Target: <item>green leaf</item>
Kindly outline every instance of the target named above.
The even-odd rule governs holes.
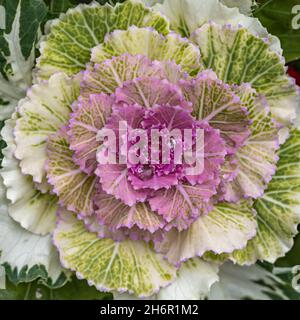
[[[276,266],[281,267],[292,267],[296,265],[300,265],[300,234],[297,235],[294,240],[294,245],[292,249],[286,255],[286,256],[280,259],[276,262]]]
[[[270,44],[266,43],[263,39],[254,35],[244,28],[238,28],[226,26],[221,26],[214,23],[210,23],[205,25],[193,33],[192,40],[199,45],[201,53],[201,61],[204,65],[206,69],[212,69],[217,74],[218,78],[229,84],[238,85],[245,83],[250,83],[255,90],[266,97],[273,117],[281,123],[288,124],[294,119],[296,115],[295,108],[298,107],[298,92],[297,88],[287,75],[284,62],[279,54],[271,49]]]
[[[258,18],[264,26],[268,29],[269,33],[277,36],[280,38],[285,57],[287,62],[290,62],[295,60],[300,59],[300,30],[294,30],[292,26],[292,21],[295,16],[296,15],[292,13],[292,9],[295,5],[299,5],[299,0],[270,0],[265,2],[254,12],[254,16]]]
[[[42,0],[21,0],[21,7],[20,26],[20,30],[19,34],[22,53],[25,59],[26,59],[30,56],[31,52],[36,40],[38,31],[41,23],[45,17],[47,13],[47,8]]]
[[[277,171],[262,198],[256,200],[254,207],[257,212],[258,227],[257,236],[250,241],[245,249],[236,251],[232,255],[232,260],[237,263],[247,265],[255,262],[258,260],[273,263],[280,257],[282,257],[293,247],[293,237],[298,233],[297,226],[300,221],[300,130],[294,129],[291,133],[290,137],[279,151],[279,155],[280,159],[277,165]]]
[[[164,61],[173,61],[180,66],[182,70],[191,74],[197,73],[201,66],[199,61],[200,55],[198,47],[192,43],[174,33],[171,33],[164,37],[158,32],[149,28],[138,28],[133,26],[126,30],[118,30],[108,35],[102,44],[94,48],[93,47],[91,61],[97,64],[99,64],[108,59],[125,54],[138,55],[142,55],[147,57],[151,60]]]
[[[117,3],[122,3],[126,0],[95,0],[98,2],[103,5],[106,3],[108,3],[112,5],[115,5]]]
[[[95,285],[99,290],[125,292],[140,297],[147,297],[152,295],[157,292],[160,288],[172,283],[176,276],[176,269],[165,260],[162,255],[158,254],[153,250],[151,245],[141,241],[136,241],[126,240],[119,243],[107,238],[102,239],[98,238],[96,233],[89,232],[85,227],[83,223],[77,219],[72,213],[65,211],[60,213],[58,224],[53,236],[53,241],[59,251],[61,263],[67,268],[76,271],[77,276],[88,280],[90,285]]]
[[[91,49],[104,41],[105,35],[115,30],[127,30],[130,26],[135,25],[141,27],[147,27],[154,28],[161,33],[165,34],[169,33],[169,24],[165,17],[156,12],[146,8],[140,0],[130,0],[123,4],[119,4],[114,7],[109,5],[101,6],[95,2],[90,5],[81,4],[75,8],[70,10],[58,19],[51,21],[47,30],[49,32],[41,43],[40,47],[41,55],[37,62],[38,69],[38,76],[42,78],[47,78],[57,71],[62,71],[70,75],[78,72],[86,68],[86,63],[89,62]]]
[[[53,289],[46,286],[38,280],[31,282],[27,283],[23,283],[16,285],[7,278],[5,290],[0,290],[0,300],[101,300],[112,299],[112,295],[100,292],[95,288],[89,286],[85,280],[79,280],[74,278],[69,282],[61,288]]]
[[[48,8],[48,11],[47,20],[59,17],[60,13],[65,13],[68,9],[76,7],[78,5],[79,1],[75,0],[44,0],[44,1]],[[107,3],[113,5],[117,4],[118,3],[122,3],[127,0],[96,0],[99,4],[103,5]],[[85,1],[81,1],[79,2],[91,3],[92,1],[93,0],[89,0]]]
[[[35,265],[30,268],[26,265],[22,269],[18,270],[17,267],[13,268],[7,263],[3,265],[5,269],[5,273],[10,282],[17,286],[18,284],[25,283],[29,283],[37,280],[42,283],[48,286],[49,288],[54,289],[59,288],[65,285],[68,280],[69,274],[61,273],[57,279],[53,282],[49,276],[47,271],[44,265]]]
[[[76,2],[75,1],[65,0],[45,0],[45,2],[48,7],[48,14],[53,17],[58,16],[60,13],[65,12],[70,8],[74,7],[76,4]]]
[[[2,3],[1,4],[6,10],[6,21],[5,25],[6,25],[5,29],[6,33],[12,32],[11,31],[12,27],[15,15],[16,15],[18,5],[20,0],[4,0],[0,2]]]
[[[236,249],[245,247],[249,239],[252,239],[256,233],[257,224],[251,202],[245,200],[238,203],[231,204],[225,202],[217,204],[211,212],[207,215],[200,216],[192,225],[189,229],[179,232],[173,229],[165,238],[163,242],[156,244],[156,248],[166,256],[167,260],[174,264],[196,256],[201,256],[207,252],[213,251],[218,254],[217,259],[222,259],[223,254],[232,252]],[[214,261],[213,257],[205,257],[208,259]]]

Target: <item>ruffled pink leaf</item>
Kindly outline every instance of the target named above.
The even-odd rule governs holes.
[[[175,226],[179,230],[185,230],[202,214],[207,214],[212,209],[212,205],[210,201],[211,197],[216,193],[216,189],[213,183],[193,186],[186,184],[180,184],[177,186],[167,190],[158,190],[153,197],[149,199],[150,206],[153,211],[157,211],[169,224],[166,229],[170,229]]]
[[[205,120],[213,127],[220,130],[222,137],[226,143],[228,153],[234,154],[239,147],[241,147],[250,134],[249,127],[250,122],[247,114],[247,110],[238,96],[231,90],[230,86],[217,79],[213,72],[209,71],[201,72],[196,79],[179,81],[187,101],[191,101],[193,105],[193,115],[199,120]]]
[[[102,191],[95,196],[94,200],[96,211],[97,218],[100,223],[107,226],[111,231],[117,231],[122,228],[126,227],[126,228],[130,229],[136,226],[141,230],[146,230],[153,233],[163,228],[166,223],[161,216],[151,210],[148,204],[144,203],[139,203],[135,205],[131,206],[125,205],[122,201],[118,200],[113,196],[106,193]]]
[[[132,206],[138,202],[144,202],[147,198],[150,190],[135,190],[128,179],[128,170],[126,165],[112,164],[101,165],[99,164],[96,170],[96,175],[100,177],[100,180],[103,190],[117,199],[119,199],[129,206]]]
[[[204,183],[208,181],[214,182],[214,185],[217,186],[220,182],[220,174],[221,166],[224,164],[227,153],[226,147],[224,142],[220,135],[219,130],[213,129],[208,123],[204,122],[200,122],[196,125],[198,129],[202,129],[204,133],[202,151],[203,149],[203,170],[200,174],[190,175],[185,175],[188,182],[193,185],[200,184]],[[185,165],[185,169],[186,169],[192,166]]]
[[[122,87],[116,90],[116,98],[117,102],[121,103],[125,103],[131,105],[137,104],[149,109],[157,105],[181,106],[187,110],[191,110],[191,104],[185,101],[184,97],[181,91],[178,86],[171,83],[165,79],[162,80],[158,78],[148,77],[141,77],[135,79],[131,81],[125,82]]]
[[[80,167],[83,171],[90,175],[94,172],[97,166],[96,155],[97,150],[102,142],[97,141],[97,133],[105,124],[108,117],[110,116],[114,99],[106,94],[92,94],[87,101],[82,99],[78,102],[76,109],[71,116],[69,124],[70,128],[68,132],[70,143],[70,149],[74,151],[74,160]]]

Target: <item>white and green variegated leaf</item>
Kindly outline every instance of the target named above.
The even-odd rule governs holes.
[[[211,251],[217,254],[230,253],[239,248],[244,248],[249,240],[253,238],[256,233],[257,223],[255,217],[255,212],[252,207],[252,203],[247,201],[243,201],[237,204],[221,203],[215,206],[213,210],[207,215],[201,216],[191,225],[189,229],[180,232],[174,229],[170,231],[162,243],[157,243],[156,246],[159,251],[163,253],[170,262],[176,264],[196,256],[202,256],[207,252]]]
[[[252,264],[258,260],[274,263],[280,257],[284,256],[293,246],[293,237],[298,233],[297,226],[300,222],[300,131],[295,129],[291,132],[291,136],[278,152],[280,159],[277,165],[277,171],[263,196],[254,203],[254,207],[257,212],[257,216],[258,228],[256,237],[250,241],[245,249],[235,251],[230,258],[235,262],[244,265]]]
[[[120,242],[115,242],[110,239],[99,239],[97,235],[86,230],[83,223],[75,218],[70,212],[61,212],[58,224],[54,234],[54,242],[59,251],[61,261],[64,266],[76,272],[78,277],[87,279],[89,283],[96,286],[98,290],[126,292],[133,294],[139,297],[146,297],[150,296],[173,281],[176,275],[176,269],[169,264],[162,256],[154,252],[149,245],[144,242],[127,240]]]
[[[218,272],[220,267],[215,263],[209,263],[204,261],[199,258],[194,258],[183,263],[177,273],[177,278],[168,286],[162,289],[156,294],[146,299],[152,300],[202,300],[208,298],[211,287],[219,280]],[[138,300],[138,298],[132,295],[119,293],[114,293],[114,300]]]
[[[157,295],[156,299],[161,300],[202,300],[206,298],[209,294],[211,287],[215,283],[219,280],[218,273],[218,268],[217,264],[209,263],[204,261],[199,258],[195,258],[189,260],[181,265],[181,266],[176,279],[172,284],[165,288],[162,288]]]
[[[54,20],[48,23],[48,30],[47,35],[41,43],[41,56],[38,60],[38,76],[42,78],[49,78],[54,72],[62,71],[70,75],[76,73],[85,68],[90,59],[90,53],[92,48],[103,42],[106,35],[115,30],[125,30],[134,25],[140,27],[148,27],[156,29],[160,33],[165,34],[169,34],[169,22],[158,12],[146,7],[140,0],[129,0],[124,3],[118,4],[114,7],[108,4],[102,6],[95,2],[89,5],[82,4],[73,9],[70,9],[66,14],[62,14],[59,19]]]
[[[0,120],[8,118],[12,113],[16,106],[19,99],[24,97],[26,90],[31,84],[32,80],[31,73],[34,63],[34,44],[36,40],[40,24],[46,13],[46,5],[40,0],[27,1],[29,0],[7,0],[2,2],[0,6],[2,14],[3,23],[2,28],[5,30],[0,30],[0,61],[0,100]]]
[[[221,0],[221,2],[225,5],[230,8],[233,8],[237,7],[241,13],[246,15],[250,16],[254,7],[255,7],[255,1],[253,0]]]
[[[45,163],[47,158],[46,149],[46,142],[49,136],[68,123],[72,103],[76,100],[79,94],[79,78],[70,78],[62,73],[57,73],[51,77],[48,81],[35,85],[29,90],[26,98],[20,101],[18,108],[18,117],[15,129],[15,139],[16,145],[15,156],[20,162],[20,166],[23,174],[27,174],[33,177],[34,182],[41,183],[45,181]]]
[[[166,0],[161,4],[157,4],[154,8],[167,16],[170,20],[171,28],[185,37],[189,37],[198,28],[211,21],[221,25],[229,24],[233,26],[237,26],[240,25],[246,28],[252,33],[262,38],[268,37],[270,40],[270,47],[275,51],[281,54],[282,52],[279,39],[276,37],[270,35],[262,25],[258,19],[244,15],[239,10],[249,8],[249,4],[243,4],[240,2],[245,2],[249,0],[240,0],[236,1],[224,0],[223,1],[217,0]],[[231,7],[223,5],[224,2]],[[229,3],[235,2],[235,5]]]
[[[16,121],[15,119],[9,119],[6,122],[1,134],[7,146],[2,152],[4,156],[2,163],[2,168],[0,172],[5,188],[4,192],[8,201],[8,213],[13,219],[21,224],[25,229],[37,234],[45,235],[49,233],[54,229],[56,218],[57,204],[57,200],[56,196],[47,193],[43,193],[36,189],[31,177],[23,175],[19,166],[19,162],[14,156],[14,152],[16,148],[13,137],[13,131]]]
[[[244,14],[247,15],[251,15],[252,11],[252,9],[254,6],[255,1],[251,0],[220,0],[221,2],[222,3],[229,8],[239,8],[239,11]],[[149,6],[153,6],[157,4],[161,4],[164,3],[164,0],[143,0],[144,3]]]
[[[7,210],[7,206],[2,204],[0,208],[0,265],[5,265],[15,282],[24,281],[31,281],[37,278],[41,277],[45,280],[50,280],[47,278],[50,278],[51,283],[56,283],[61,277],[63,270],[61,266],[57,252],[55,248],[52,244],[52,240],[50,235],[44,236],[36,235],[24,229],[9,216]]]
[[[277,151],[279,147],[279,126],[272,118],[270,112],[269,107],[264,96],[260,95],[248,85],[243,85],[236,89],[236,93],[240,96],[242,103],[248,110],[248,116],[252,122],[249,127],[251,134],[247,139],[242,147],[238,149],[235,158],[238,164],[239,169],[236,178],[226,184],[226,192],[225,199],[228,201],[234,201],[243,197],[257,198],[262,196],[265,189],[275,173],[278,159]]]
[[[16,106],[19,99],[25,95],[25,91],[31,83],[31,70],[33,66],[34,58],[33,52],[26,60],[22,53],[19,34],[20,30],[21,2],[16,2],[17,7],[11,12],[7,10],[8,4],[6,2],[0,5],[4,25],[2,26],[4,30],[0,30],[0,39],[1,47],[0,52],[1,60],[0,67],[1,71],[0,78],[0,119],[2,120],[8,118],[11,114]],[[7,19],[9,14],[13,14],[14,18],[12,24],[7,28],[8,23]]]
[[[242,300],[246,299],[257,300],[300,300],[300,295],[293,283],[296,276],[295,272],[293,268],[278,268],[267,265],[258,265],[258,264],[248,267],[243,267],[229,263],[225,263],[220,267],[219,276],[219,281],[212,286],[209,297],[210,300]]]
[[[283,58],[275,52],[271,50],[268,43],[262,39],[253,35],[246,28],[233,28],[229,26],[221,26],[214,23],[208,23],[193,33],[192,40],[199,45],[201,53],[202,62],[206,68],[210,68],[214,70],[220,79],[228,83],[238,85],[245,83],[249,83],[259,93],[265,96],[270,106],[272,115],[280,122],[284,124],[289,124],[296,116],[296,111],[299,101],[299,94],[296,86],[293,80],[287,76]]]
[[[178,34],[172,33],[164,37],[156,31],[148,28],[138,28],[133,26],[124,31],[117,30],[106,37],[104,43],[96,47],[92,51],[92,56],[91,60],[95,63],[100,63],[105,60],[110,59],[114,56],[119,56],[126,53],[128,54],[135,55],[141,54],[147,57],[151,60],[166,61],[172,61],[181,66],[181,69],[191,74],[196,74],[201,69],[199,48],[186,39],[180,37]]]

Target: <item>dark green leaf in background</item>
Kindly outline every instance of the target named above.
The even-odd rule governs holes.
[[[263,292],[272,300],[280,300],[284,299],[289,300],[300,300],[300,292],[297,291],[292,287],[293,279],[295,276],[290,268],[277,268],[273,265],[268,263],[257,263],[269,273],[266,277],[260,280],[255,282],[261,286]]]
[[[38,280],[39,282],[44,284],[48,287],[53,289],[59,288],[65,285],[69,279],[67,277],[63,272],[54,283],[49,278],[48,274],[44,266],[40,265],[36,265],[28,269],[28,266],[24,266],[21,270],[17,270],[17,268],[12,269],[9,264],[4,264],[5,272],[6,276],[11,283],[17,286],[18,285],[25,282],[27,283]]]
[[[21,5],[20,28],[20,41],[22,53],[26,60],[28,58],[31,52],[33,46],[36,40],[37,33],[39,29],[40,24],[44,19],[47,13],[47,8],[42,0],[21,0]]]
[[[5,28],[0,30],[0,72],[4,79],[8,80],[9,78],[14,72],[11,67],[11,59],[10,57],[12,54],[18,56],[22,55],[25,61],[29,58],[36,43],[38,36],[40,25],[46,16],[47,8],[43,0],[0,0],[0,4],[5,10],[5,21],[1,21],[1,26]],[[20,42],[15,44],[16,52],[11,53],[7,42],[4,35],[9,35],[12,31],[13,24],[16,18],[19,17],[18,22],[19,30],[18,34],[11,34],[10,37]],[[0,103],[1,105],[5,104],[5,101],[1,100]],[[19,14],[17,17],[18,7],[20,7]],[[21,58],[13,58],[17,60]]]
[[[295,242],[293,247],[291,251],[286,254],[286,256],[280,259],[276,262],[276,265],[280,267],[292,267],[298,265],[300,265],[300,234],[297,234],[299,235],[295,237]]]
[[[4,33],[5,31],[8,32],[11,28],[12,20],[10,24],[10,20],[11,15],[8,13],[10,12],[7,7],[6,9],[6,16],[5,23],[6,21],[5,29],[1,29],[0,32],[0,71],[2,75],[6,78],[6,73],[7,63],[6,58],[9,54],[9,50],[8,45],[4,37]],[[6,6],[5,5],[4,0],[0,0],[0,5]],[[10,28],[7,27],[10,26]]]
[[[43,25],[50,19],[58,18],[61,13],[65,13],[68,9],[76,7],[78,4],[82,4],[83,3],[88,4],[92,2],[92,0],[81,0],[83,1],[75,0],[44,0],[45,3],[48,9],[47,20],[46,18],[43,24]],[[95,0],[99,3],[103,5],[103,4],[108,3],[112,5],[114,5],[118,2],[123,2],[126,0]]]
[[[5,7],[6,11],[6,30],[5,28],[6,33],[10,33],[12,28],[12,26],[14,19],[17,10],[18,4],[20,0],[4,0],[0,3]]]
[[[101,4],[110,3],[112,5],[114,5],[119,2],[120,3],[124,2],[126,0],[95,0]]]
[[[74,1],[70,0],[59,0],[61,1],[53,0],[45,0],[46,5],[47,4],[49,12],[52,14],[59,14],[68,10],[66,9],[72,8],[72,7],[77,4]]]
[[[297,5],[300,5],[300,0],[270,0],[266,1],[260,1],[260,6],[255,10],[254,14],[268,30],[268,32],[279,37],[281,41],[282,46],[287,63],[293,61],[300,59],[300,30],[294,30],[292,26],[292,21],[295,16],[292,12],[292,8]]]
[[[10,33],[12,28],[13,21],[14,21],[19,3],[21,4],[20,23],[20,30],[19,34],[20,40],[21,50],[24,57],[26,59],[28,58],[35,43],[40,24],[46,16],[47,12],[47,7],[43,0],[2,0],[0,4],[3,5],[6,10],[6,24],[5,33]],[[7,54],[7,48],[4,43],[4,50],[6,50],[6,56]],[[0,51],[3,50],[1,46]]]
[[[59,17],[60,14],[65,12],[69,9],[75,7],[78,3],[80,1],[68,0],[46,0],[44,1],[48,8],[48,12],[47,19],[45,20],[52,19]]]
[[[72,280],[62,287],[61,288],[53,289],[46,286],[37,280],[32,282],[27,283],[23,283],[16,285],[6,279],[6,290],[0,290],[0,300],[97,300],[112,299],[112,295],[104,293],[99,292],[95,287],[90,287],[85,280],[79,280],[74,278],[73,276]]]

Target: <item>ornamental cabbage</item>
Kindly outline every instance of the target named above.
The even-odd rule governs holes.
[[[294,124],[299,103],[299,89],[287,74],[279,40],[266,31],[257,19],[243,14],[236,8],[229,8],[217,0],[164,0],[151,6],[147,1],[129,0],[115,6],[98,4],[80,5],[50,22],[40,44],[40,54],[33,72],[34,82],[5,123],[2,136],[6,143],[1,172],[4,202],[1,209],[0,236],[1,264],[6,263],[19,270],[42,265],[52,282],[57,282],[62,271],[67,275],[71,271],[101,291],[143,298],[206,298],[211,288],[219,280],[218,271],[231,263],[246,267],[261,261],[273,263],[291,249],[300,219],[300,133]],[[162,149],[167,144],[170,162],[164,162]],[[194,154],[200,170],[195,170],[190,160]],[[18,258],[11,252],[10,241],[15,243],[13,251],[22,253]],[[155,149],[153,132],[160,133]],[[190,156],[177,158],[179,149]],[[117,138],[110,141],[108,133]],[[106,161],[110,156],[114,156],[114,161]]]

